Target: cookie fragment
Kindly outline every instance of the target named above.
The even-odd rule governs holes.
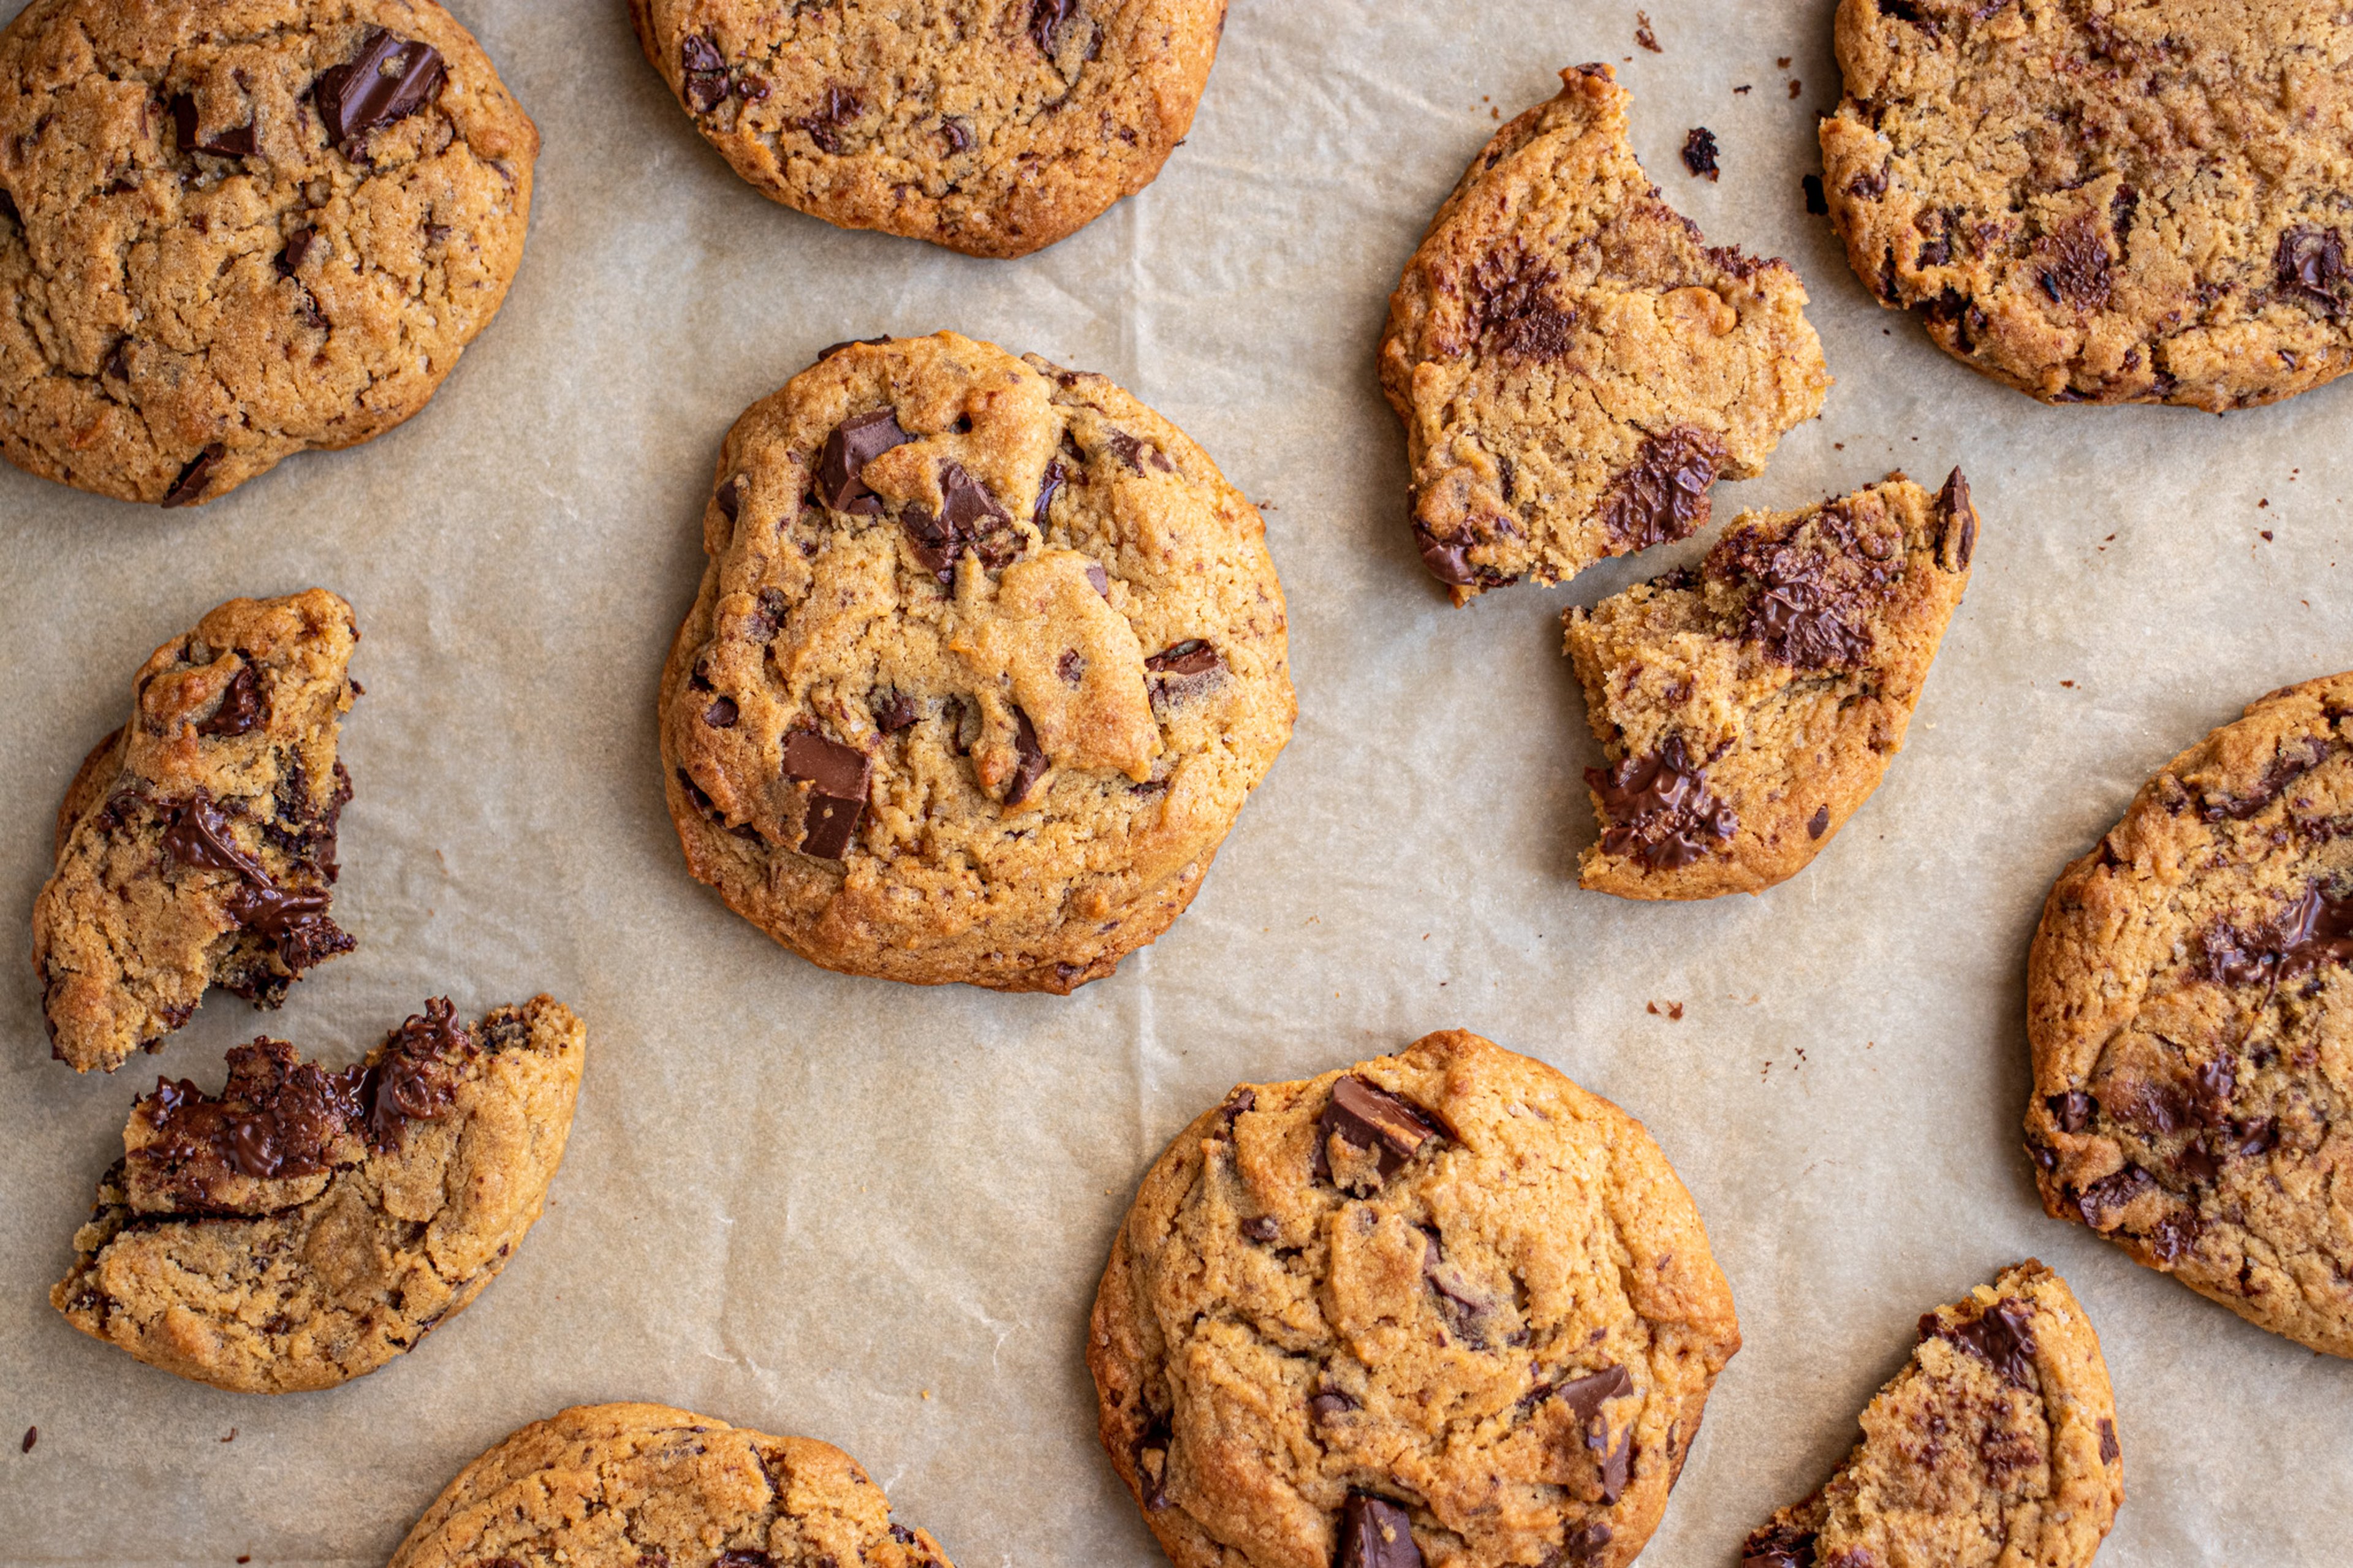
[[[135,677],[132,717],[85,758],[58,813],[55,868],[33,906],[34,960],[54,1056],[81,1071],[115,1068],[137,1049],[155,1049],[192,1015],[208,986],[219,984],[263,1006],[276,1006],[303,971],[354,945],[330,916],[338,821],[352,787],[337,754],[341,718],[357,692],[346,671],[358,635],[350,606],[334,594],[314,588],[286,598],[226,603],[152,656]]]
[[[1600,833],[1581,857],[1582,886],[1636,899],[1693,899],[1767,889],[1802,869],[1871,794],[1898,750],[1945,629],[1964,592],[1977,540],[1978,515],[1957,468],[1935,497],[1900,474],[1843,498],[1787,513],[1744,513],[1694,571],[1678,571],[1563,616],[1566,644],[1586,693],[1588,721],[1609,762],[1587,773]]]
[[[1751,1533],[1743,1549],[1742,1568],[1823,1568],[1915,1563],[1972,1568],[2026,1562],[2051,1568],[2086,1568],[2124,1500],[2112,1392],[2096,1335],[2063,1279],[2030,1259],[1957,1302],[1926,1313],[1910,1363],[1875,1395],[1862,1417],[1863,1437],[1823,1488]]]
[[[2035,1082],[2025,1117],[2026,1142],[2046,1211],[2081,1224],[2255,1324],[2327,1353],[2353,1357],[2353,1254],[2331,1183],[2351,1105],[2337,1061],[2353,988],[2353,673],[2274,691],[2165,765],[2093,850],[2066,868],[2047,899],[2029,958],[2028,1022]]]
[[[1562,93],[1498,132],[1442,205],[1394,295],[1379,356],[1382,388],[1408,431],[1413,536],[1427,569],[1451,588],[1456,604],[1512,581],[1559,582],[1605,557],[1684,537],[1706,521],[1712,482],[1757,475],[1783,432],[1818,413],[1829,384],[1801,284],[1787,264],[1706,245],[1695,226],[1665,205],[1628,144],[1628,96],[1606,64],[1564,69]],[[1695,173],[1713,170],[1713,142],[1695,132],[1687,153]]]
[[[929,1533],[891,1522],[888,1500],[864,1470],[842,1451],[810,1438],[770,1436],[676,1408],[641,1403],[576,1406],[518,1430],[468,1465],[428,1508],[396,1551],[389,1568],[479,1568],[490,1564],[670,1565],[681,1568],[954,1568]]]
[[[1885,307],[1917,311],[1935,342],[1984,374],[2048,403],[2165,402],[2217,411],[2274,401],[2327,383],[2353,364],[2353,278],[2345,269],[2344,122],[2353,92],[2341,64],[2353,51],[2353,16],[2323,0],[2219,7],[2176,0],[2119,7],[2096,0],[1988,5],[1978,0],[1841,0],[1835,36],[1846,96],[1820,129],[1828,205],[1857,275]]]
[[[1460,1031],[1427,1036],[1403,1051],[1303,1081],[1241,1086],[1181,1131],[1146,1175],[1113,1245],[1092,1311],[1088,1349],[1104,1448],[1177,1568],[1316,1563],[1388,1567],[1630,1562],[1658,1525],[1714,1381],[1740,1342],[1730,1296],[1686,1192],[1639,1122],[1539,1063]]]
[[[428,1003],[356,1066],[334,1072],[303,1061],[288,1043],[264,1038],[228,1052],[229,1079],[219,1096],[166,1079],[135,1105],[124,1134],[125,1156],[101,1179],[95,1213],[75,1237],[76,1261],[49,1300],[75,1328],[181,1377],[242,1393],[282,1393],[330,1387],[377,1369],[470,1302],[503,1267],[537,1216],[565,1146],[585,1052],[585,1028],[567,1008],[542,995],[461,1026],[446,999]]]

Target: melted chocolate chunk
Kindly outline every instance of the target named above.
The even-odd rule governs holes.
[[[862,111],[862,102],[852,90],[835,85],[828,85],[815,113],[795,120],[792,123],[806,132],[821,150],[837,155],[842,150],[838,130],[857,119]]]
[[[1018,541],[1008,542],[1004,531],[1013,520],[981,483],[956,462],[943,463],[939,474],[943,498],[942,512],[936,516],[918,504],[903,508],[900,521],[913,542],[913,552],[921,564],[944,584],[952,581],[956,560],[970,548],[987,566],[997,567],[1010,561],[1018,549]]]
[[[714,501],[722,514],[732,523],[739,520],[743,496],[748,486],[747,477],[739,473],[729,478],[719,486],[714,494]]]
[[[1610,542],[1622,551],[1639,550],[1685,538],[1707,521],[1711,510],[1707,489],[1714,481],[1724,451],[1718,437],[1690,426],[1678,426],[1645,440],[1633,464],[1614,479],[1598,511]]]
[[[1743,637],[1762,646],[1768,658],[1800,669],[1852,668],[1867,658],[1873,642],[1863,622],[1862,595],[1888,582],[1887,566],[1869,554],[1883,541],[1859,535],[1852,519],[1838,507],[1824,510],[1794,536],[1775,540],[1755,526],[1738,530],[1710,552],[1710,570],[1756,585],[1746,607]]]
[[[2095,1230],[2104,1232],[2114,1229],[2123,1210],[2133,1201],[2156,1186],[2154,1179],[2142,1168],[2129,1163],[2118,1171],[2092,1184],[2078,1195],[2078,1204],[2086,1224]]]
[[[1704,126],[1689,131],[1682,153],[1683,160],[1691,174],[1715,182],[1719,178],[1718,146],[1713,132]]]
[[[814,856],[839,859],[847,850],[864,811],[871,777],[871,762],[860,749],[828,739],[810,731],[795,731],[786,738],[783,754],[784,776],[809,784],[801,850]]]
[[[728,68],[725,60],[709,34],[688,35],[681,42],[681,56],[682,93],[690,108],[696,113],[709,113],[729,96]]]
[[[2333,897],[2314,887],[2272,921],[2247,932],[2221,922],[2200,937],[2197,972],[2220,984],[2236,986],[2271,984],[2290,979],[2323,965],[2353,963],[2353,897]]]
[[[1630,757],[1608,770],[1588,769],[1587,781],[1599,797],[1603,818],[1609,824],[1599,839],[1605,853],[1638,858],[1652,869],[1670,869],[1690,865],[1730,841],[1737,828],[1736,814],[1705,789],[1704,767],[1692,762],[1681,736],[1670,736],[1656,753],[1644,757]]]
[[[268,719],[268,704],[260,690],[259,668],[249,661],[241,667],[225,689],[214,712],[195,725],[197,733],[209,736],[227,737],[245,734]]]
[[[2046,1099],[2046,1105],[2063,1131],[2072,1134],[2082,1132],[2098,1110],[2097,1101],[2091,1095],[2079,1091],[2070,1091]]]
[[[1430,1142],[1444,1136],[1430,1116],[1419,1107],[1353,1074],[1336,1079],[1327,1104],[1318,1120],[1319,1132],[1325,1138],[1335,1135],[1355,1147],[1374,1152],[1381,1177],[1389,1176]]]
[[[1950,471],[1937,499],[1944,518],[1937,552],[1953,563],[1953,570],[1968,570],[1973,554],[1978,522],[1967,479],[1957,466]]]
[[[334,1142],[359,1123],[364,1114],[363,1071],[356,1068],[334,1074],[299,1060],[290,1044],[259,1037],[228,1052],[229,1079],[219,1098],[206,1095],[188,1080],[158,1079],[155,1092],[140,1102],[139,1110],[158,1136],[131,1157],[174,1192],[174,1199],[206,1205],[212,1201],[211,1183],[232,1173],[262,1180],[318,1174],[334,1167]]]
[[[457,1065],[448,1058],[472,1058],[478,1051],[468,1031],[455,1022],[453,1006],[448,998],[427,1000],[425,1015],[412,1015],[387,1038],[385,1053],[366,1071],[364,1092],[371,1146],[383,1152],[401,1149],[408,1121],[438,1120],[453,1103]]]
[[[2079,214],[2035,246],[2042,262],[2038,280],[2050,300],[2085,310],[2104,310],[2110,296],[2110,259],[2106,239],[2089,215]]]
[[[887,335],[883,335],[866,339],[840,341],[830,344],[820,351],[817,357],[818,363],[853,346],[877,346],[888,343],[892,340]]]
[[[216,444],[206,447],[198,456],[185,466],[163,499],[161,505],[166,508],[175,508],[190,504],[200,499],[209,487],[214,471],[225,451],[224,446]]]
[[[2238,797],[2208,795],[2199,807],[2200,819],[2211,823],[2225,820],[2245,820],[2260,813],[2283,793],[2291,782],[2326,761],[2331,751],[2329,741],[2318,736],[2307,738],[2300,749],[2292,750],[2283,744],[2249,796]]]
[[[1032,521],[1041,530],[1045,527],[1052,500],[1069,477],[1060,458],[1050,460],[1041,479],[1036,502],[1033,508]]]
[[[1014,773],[1005,791],[1003,804],[1009,806],[1020,805],[1028,799],[1049,766],[1049,760],[1039,744],[1032,722],[1026,713],[1018,707],[1013,710],[1016,721],[1017,764]]]
[[[1974,1321],[1946,1327],[1938,1325],[1934,1330],[1942,1337],[1984,1360],[2006,1381],[2021,1389],[2033,1389],[2035,1344],[2031,1329],[2031,1313],[2022,1302],[2005,1298],[1989,1308]],[[1931,1312],[1923,1324],[1936,1325],[1936,1315]]]
[[[380,29],[370,34],[355,59],[323,71],[311,90],[330,142],[343,149],[363,132],[404,119],[417,110],[439,90],[446,78],[445,64],[436,49],[422,42],[402,38]]]
[[[1815,1547],[1816,1534],[1788,1525],[1772,1525],[1753,1531],[1744,1545],[1740,1568],[1816,1568]]]
[[[848,418],[829,436],[822,450],[816,476],[819,500],[835,510],[874,516],[881,511],[881,502],[859,479],[866,464],[884,452],[916,438],[899,426],[893,409],[886,407]]]
[[[252,123],[219,131],[208,140],[200,137],[196,105],[192,96],[181,93],[171,98],[169,107],[174,121],[178,142],[183,150],[227,157],[250,156],[256,150],[256,126]]]
[[[1389,1500],[1353,1491],[1346,1498],[1342,1515],[1335,1568],[1422,1568],[1423,1558],[1410,1532],[1409,1519],[1404,1510]]]
[[[1412,527],[1419,551],[1426,569],[1440,582],[1454,586],[1470,586],[1481,584],[1486,574],[1471,563],[1468,552],[1472,541],[1461,539],[1441,540],[1417,520]]]
[[[316,241],[315,230],[308,225],[297,226],[290,235],[283,248],[274,266],[280,277],[292,278],[307,258]]]
[[[1523,255],[1484,257],[1473,265],[1468,283],[1468,300],[1482,336],[1502,358],[1543,363],[1567,355],[1574,314],[1562,307],[1550,290],[1557,277],[1556,270],[1536,258]]]
[[[1039,51],[1050,59],[1055,51],[1054,45],[1056,37],[1074,9],[1075,0],[1033,0],[1028,26],[1028,35]]]
[[[2275,247],[2274,267],[2279,289],[2334,319],[2343,313],[2346,304],[2338,290],[2348,276],[2343,239],[2337,230],[2301,226],[2283,232]]]
[[[227,816],[214,803],[207,791],[200,787],[187,799],[161,808],[166,824],[160,841],[166,855],[190,868],[231,871],[259,887],[271,887],[271,880],[260,864],[238,847],[229,833]]]
[[[233,892],[224,905],[225,911],[238,926],[271,942],[285,966],[296,974],[335,954],[353,950],[355,940],[329,919],[330,895],[323,890],[309,891],[246,884]]]
[[[1156,675],[1170,677],[1191,677],[1209,674],[1223,668],[1223,662],[1216,648],[1204,640],[1196,638],[1182,641],[1145,658],[1145,664],[1147,670]]]

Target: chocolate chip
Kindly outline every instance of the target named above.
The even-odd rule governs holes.
[[[1058,678],[1066,684],[1077,686],[1082,683],[1086,660],[1076,649],[1064,649],[1057,663]]]
[[[1075,0],[1033,0],[1028,27],[1029,36],[1040,53],[1051,58],[1055,52],[1054,44],[1056,37],[1074,8]]]
[[[1143,472],[1143,443],[1136,437],[1124,432],[1113,431],[1106,438],[1106,445],[1124,465],[1138,474]]]
[[[1380,1175],[1386,1178],[1420,1151],[1426,1142],[1444,1137],[1431,1119],[1416,1105],[1351,1073],[1337,1079],[1317,1125],[1324,1137],[1336,1135],[1354,1147],[1375,1152]]]
[[[919,717],[919,710],[913,697],[894,689],[875,709],[878,727],[884,733],[896,733],[913,725]]]
[[[1772,1525],[1753,1531],[1744,1545],[1740,1568],[1816,1568],[1815,1533],[1787,1525]]]
[[[2031,1329],[2031,1313],[2022,1302],[2005,1298],[1989,1308],[1975,1321],[1946,1327],[1940,1323],[1936,1331],[1947,1340],[1985,1360],[2006,1381],[2021,1388],[2032,1389],[2036,1345]]]
[[[1260,1215],[1241,1220],[1239,1227],[1242,1235],[1253,1241],[1264,1244],[1275,1241],[1281,1233],[1279,1224],[1271,1215]]]
[[[1707,521],[1711,509],[1707,489],[1714,481],[1724,451],[1718,437],[1690,426],[1677,426],[1644,440],[1633,464],[1617,477],[1603,499],[1599,514],[1607,535],[1620,550],[1638,550],[1685,538]]]
[[[1410,1532],[1409,1520],[1405,1510],[1391,1501],[1359,1492],[1351,1492],[1345,1502],[1340,1527],[1340,1543],[1335,1568],[1422,1568],[1423,1558]]]
[[[1808,822],[1807,828],[1810,839],[1819,840],[1827,830],[1830,823],[1829,807],[1825,805],[1819,808]]]
[[[713,39],[705,33],[683,37],[681,47],[682,94],[690,109],[698,113],[709,113],[729,96],[728,68]]]
[[[866,489],[860,477],[866,464],[884,452],[916,439],[898,425],[894,409],[885,407],[850,417],[835,429],[823,447],[817,472],[818,498],[833,510],[866,515],[880,514],[881,500]]]
[[[1627,758],[1608,770],[1588,769],[1585,777],[1598,797],[1606,826],[1599,842],[1606,854],[1636,858],[1654,870],[1683,868],[1721,847],[1738,830],[1736,812],[1707,791],[1704,767],[1692,761],[1681,735],[1672,735],[1651,756]]]
[[[1718,146],[1713,132],[1704,126],[1689,131],[1682,153],[1683,160],[1691,174],[1695,177],[1704,177],[1714,183],[1719,178]]]
[[[2104,1416],[2098,1423],[2100,1439],[2099,1447],[2100,1456],[2104,1463],[2116,1463],[2120,1458],[2120,1449],[2113,1420]]]
[[[2070,1091],[2047,1098],[2045,1104],[2063,1131],[2072,1134],[2083,1131],[2097,1110],[2097,1103],[2091,1095],[2079,1091]]]
[[[1007,787],[1003,801],[1006,805],[1017,805],[1026,801],[1049,765],[1049,760],[1039,744],[1032,723],[1026,712],[1016,706],[1015,710],[1017,764],[1013,776]]]
[[[1939,554],[1951,563],[1950,570],[1968,570],[1972,557],[1978,522],[1967,479],[1957,466],[1949,474],[1937,498],[1944,519],[1938,542]]]
[[[162,500],[161,505],[167,509],[188,505],[199,500],[209,487],[214,471],[225,450],[223,446],[216,444],[206,447],[198,456],[185,466]]]
[[[837,85],[828,85],[816,112],[791,121],[807,134],[823,152],[837,154],[842,150],[838,130],[859,117],[862,110],[861,100],[853,91]]]
[[[947,142],[951,154],[962,153],[971,147],[973,139],[971,133],[963,121],[955,119],[942,118],[941,130]]]
[[[189,798],[163,809],[166,825],[161,837],[162,849],[173,858],[191,868],[231,871],[259,886],[271,886],[270,879],[259,864],[238,847],[229,834],[227,818],[205,789],[198,787]]]
[[[720,484],[714,495],[714,501],[721,512],[731,523],[738,521],[744,491],[748,484],[746,477],[739,473],[732,476]]]
[[[2283,232],[2277,243],[2274,261],[2279,288],[2333,318],[2342,314],[2346,305],[2337,290],[2348,276],[2342,237],[2337,230],[2301,226]]]
[[[1808,174],[1802,177],[1801,182],[1806,211],[1811,216],[1828,216],[1829,210],[1822,178],[1820,174]]]
[[[366,131],[396,121],[415,112],[438,91],[447,75],[442,58],[431,46],[379,30],[370,34],[354,60],[322,72],[311,90],[330,142],[341,148]]]
[[[733,728],[738,721],[740,710],[735,700],[722,695],[707,707],[702,715],[702,721],[707,726],[716,729]]]
[[[259,668],[249,662],[243,664],[225,689],[213,713],[195,725],[198,734],[226,738],[245,734],[267,719],[269,706],[261,694]]]
[[[746,617],[744,634],[748,639],[763,644],[772,640],[786,618],[788,605],[783,592],[774,588],[764,588],[758,593],[755,610]]]
[[[799,847],[807,854],[839,859],[849,845],[863,811],[871,779],[871,762],[861,751],[805,730],[792,731],[785,740],[782,772],[786,777],[809,784],[803,839]]]
[[[291,279],[306,259],[316,239],[315,230],[308,225],[297,226],[289,236],[287,241],[274,265],[280,276]]]
[[[1336,1390],[1325,1389],[1310,1397],[1306,1405],[1313,1419],[1319,1422],[1327,1421],[1359,1408],[1358,1402],[1351,1396]]]
[[[4,188],[0,188],[0,217],[4,217],[21,230],[24,226],[23,217],[12,194]]]
[[[1083,570],[1092,588],[1108,603],[1110,599],[1109,590],[1110,581],[1107,572],[1099,564],[1090,562]]]
[[[1186,639],[1145,658],[1145,669],[1155,674],[1172,677],[1187,677],[1208,674],[1223,668],[1222,659],[1216,648],[1203,639]]]

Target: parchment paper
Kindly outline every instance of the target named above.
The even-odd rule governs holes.
[[[20,922],[48,868],[53,810],[83,750],[123,717],[136,665],[220,599],[327,584],[352,599],[363,627],[337,914],[361,942],[265,1016],[217,991],[163,1056],[83,1080],[48,1059],[21,923],[0,994],[0,1560],[26,1563],[378,1564],[457,1468],[513,1427],[575,1402],[646,1398],[843,1446],[964,1564],[1150,1565],[1163,1561],[1097,1448],[1082,1332],[1100,1266],[1135,1180],[1177,1127],[1236,1080],[1302,1077],[1458,1025],[1550,1061],[1646,1121],[1697,1198],[1745,1331],[1647,1563],[1728,1566],[1746,1529],[1825,1479],[1925,1310],[2031,1254],[2064,1272],[2099,1328],[2117,1392],[2128,1494],[2106,1565],[2342,1563],[2353,1495],[2353,1369],[2260,1331],[2039,1209],[2021,1148],[2023,958],[2043,893],[2158,765],[2262,691],[2353,664],[2351,384],[2227,420],[2175,409],[2046,409],[1977,377],[1868,299],[1799,191],[1836,88],[1829,0],[1651,0],[1660,54],[1637,48],[1632,6],[1547,0],[1237,0],[1194,132],[1155,186],[1050,252],[1007,264],[831,228],[760,199],[706,149],[638,56],[618,0],[458,0],[545,137],[532,238],[512,298],[425,414],[362,449],[304,457],[200,511],[136,510],[0,469],[0,909]],[[658,667],[700,574],[699,515],[721,433],[832,340],[945,326],[1109,374],[1186,427],[1266,512],[1289,603],[1301,721],[1187,916],[1160,943],[1066,1001],[839,978],[778,949],[688,878],[663,806],[653,718]],[[1766,477],[1715,491],[1718,518],[1966,463],[1985,521],[1975,579],[1886,784],[1809,871],[1763,898],[1647,908],[1577,889],[1573,856],[1594,832],[1579,778],[1598,760],[1555,618],[1700,551],[1711,538],[1450,609],[1403,529],[1403,444],[1371,369],[1388,293],[1432,209],[1497,121],[1552,93],[1557,67],[1597,58],[1620,65],[1650,173],[1714,240],[1788,257],[1807,279],[1835,384],[1822,419],[1787,437]],[[436,994],[468,1014],[545,989],[589,1023],[587,1080],[549,1210],[499,1282],[413,1354],[342,1390],[268,1400],[187,1384],[74,1333],[45,1303],[134,1096],[159,1068],[216,1087],[222,1050],[263,1028],[343,1062]],[[1702,123],[1723,143],[1720,184],[1690,178],[1675,153]]]

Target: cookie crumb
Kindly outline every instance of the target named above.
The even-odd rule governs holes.
[[[23,1437],[20,1452],[29,1453],[35,1447],[38,1439],[38,1429],[37,1425],[28,1426]]]
[[[1778,68],[1787,69],[1792,61],[1792,57],[1778,57],[1775,63]]]
[[[1736,87],[1733,90],[1736,95],[1748,95],[1752,90],[1752,84],[1742,84]]]
[[[221,1443],[226,1444],[235,1441],[239,1430],[233,1426],[226,1436],[217,1440]]]
[[[1713,183],[1719,179],[1718,145],[1713,132],[1705,127],[1696,127],[1688,132],[1681,157],[1694,177],[1704,177]]]
[[[1787,90],[1788,99],[1794,100],[1801,95],[1802,84],[1800,80],[1796,79],[1792,79],[1788,82]]]
[[[1653,53],[1663,53],[1646,12],[1638,10],[1637,15],[1638,26],[1635,34],[1635,41],[1640,47]]]

